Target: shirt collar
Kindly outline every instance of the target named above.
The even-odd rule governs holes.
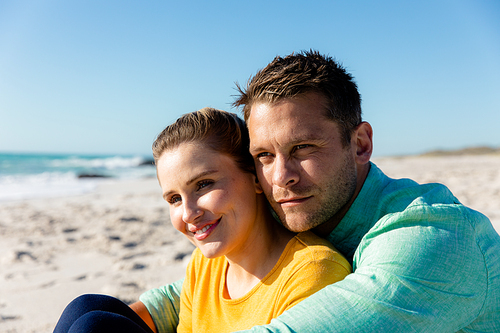
[[[378,202],[381,196],[381,192],[390,180],[374,163],[370,162],[370,170],[360,192],[344,217],[333,231],[329,234],[328,239],[347,259],[351,264],[356,249],[364,235],[371,229],[378,219],[377,213],[378,209]]]

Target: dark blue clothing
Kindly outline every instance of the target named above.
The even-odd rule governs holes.
[[[71,302],[64,310],[54,330],[54,333],[95,333],[102,332],[111,333],[115,332],[126,333],[153,333],[147,325],[130,307],[121,301],[113,297],[103,295],[89,294],[80,296]]]

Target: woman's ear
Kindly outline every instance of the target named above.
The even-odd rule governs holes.
[[[258,180],[258,179],[254,174],[253,178],[254,176],[255,189],[256,187],[256,193],[259,194],[263,193],[263,190],[261,185]]]

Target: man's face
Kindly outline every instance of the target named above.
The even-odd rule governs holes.
[[[274,104],[264,103],[257,103],[252,106],[248,124],[250,139],[250,151],[255,161],[258,178],[271,205],[283,224],[289,229],[296,232],[308,230],[333,220],[335,216],[353,197],[356,189],[357,177],[355,158],[355,149],[351,144],[347,148],[343,148],[341,135],[337,124],[325,116],[326,99],[321,95],[314,93],[307,93],[296,98],[281,100]]]

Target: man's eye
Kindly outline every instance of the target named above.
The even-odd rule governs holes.
[[[263,153],[256,154],[254,157],[254,158],[256,165],[267,165],[272,164],[274,156],[274,155],[268,152],[261,152]]]
[[[256,155],[256,157],[257,159],[269,157],[271,156],[271,154],[267,152],[263,152],[265,153],[260,153]]]
[[[298,150],[303,149],[311,146],[307,144],[303,144],[295,146],[295,150]]]

